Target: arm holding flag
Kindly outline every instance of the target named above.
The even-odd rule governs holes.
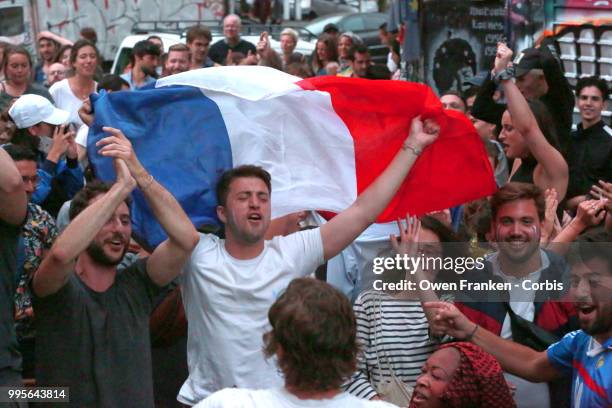
[[[99,152],[102,156],[123,159],[159,223],[168,235],[168,239],[159,244],[147,260],[147,272],[152,280],[159,286],[164,286],[177,276],[185,262],[199,241],[199,235],[195,228],[176,199],[146,171],[136,156],[130,142],[121,130],[109,127],[105,127],[102,129],[112,135],[99,141],[95,144],[102,147]]]
[[[325,259],[328,260],[335,256],[347,246],[372,223],[385,208],[397,191],[418,157],[421,151],[435,141],[439,134],[440,129],[436,122],[427,119],[424,124],[418,116],[412,122],[410,134],[392,161],[381,175],[360,195],[350,207],[322,226],[321,231]]]

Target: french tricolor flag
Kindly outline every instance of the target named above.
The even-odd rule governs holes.
[[[196,226],[220,224],[216,216],[215,184],[222,171],[243,164],[256,164],[268,170],[272,176],[272,209],[274,217],[301,210],[343,211],[386,168],[407,137],[413,117],[434,118],[441,124],[441,137],[420,156],[395,197],[379,218],[379,222],[391,221],[409,212],[417,215],[454,206],[491,194],[496,187],[485,149],[470,121],[461,113],[443,110],[439,101],[430,88],[425,85],[400,81],[381,81],[335,77],[318,77],[304,80],[267,67],[255,66],[207,68],[183,73],[158,80],[154,89],[106,94],[92,97],[96,117],[88,141],[89,158],[98,177],[109,182],[115,178],[111,160],[98,155],[95,143],[104,136],[101,126],[111,126],[121,129],[131,141],[140,160],[148,171],[178,199]],[[135,191],[132,212],[135,234],[153,246],[166,238],[140,193]]]

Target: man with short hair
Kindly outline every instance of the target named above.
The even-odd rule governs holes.
[[[57,62],[50,65],[47,76],[46,86],[50,86],[57,82],[63,80],[66,76],[66,68],[61,62]]]
[[[47,81],[48,71],[56,56],[59,50],[60,46],[70,45],[71,46],[73,42],[57,34],[47,31],[40,31],[37,36],[37,42],[40,58],[39,64],[34,69],[34,82],[44,85]]]
[[[120,77],[128,82],[131,90],[137,90],[147,85],[155,82],[156,72],[156,67],[158,66],[161,53],[158,46],[148,41],[144,40],[138,42],[134,45],[130,59],[132,67],[130,71],[122,75]]]
[[[99,142],[100,154],[114,159],[116,182],[110,187],[96,183],[88,184],[73,200],[71,207],[71,222],[58,238],[34,276],[32,284],[37,321],[36,356],[37,386],[70,386],[70,403],[75,406],[118,407],[128,405],[132,407],[153,407],[153,392],[149,327],[149,319],[155,295],[176,277],[198,240],[197,232],[175,198],[149,175],[135,155],[130,142],[120,130],[106,127],[104,131],[111,134]],[[169,237],[154,249],[150,257],[138,260],[118,274],[116,268],[128,249],[131,232],[130,210],[126,202],[135,187],[139,188],[155,216]]]
[[[9,115],[16,125],[20,136],[14,136],[13,143],[25,145],[37,150],[39,171],[38,169],[39,182],[32,198],[32,202],[40,205],[52,215],[56,216],[62,204],[76,194],[83,187],[83,172],[78,163],[78,156],[76,144],[74,140],[75,132],[67,129],[64,124],[68,121],[69,112],[56,108],[45,98],[39,95],[25,94],[18,98],[8,111]]]
[[[186,41],[191,53],[191,64],[190,69],[195,69],[212,67],[216,64],[209,56],[209,48],[212,41],[212,35],[209,29],[203,26],[193,26],[187,32]]]
[[[191,61],[190,49],[187,45],[183,44],[174,44],[169,48],[166,60],[163,71],[163,76],[168,76],[187,71],[189,70]]]
[[[251,43],[240,38],[241,26],[241,21],[240,17],[234,14],[230,14],[223,19],[223,27],[224,39],[220,40],[211,46],[209,54],[210,58],[217,64],[226,65],[226,59],[229,51],[241,53],[245,56],[256,54],[256,47]]]
[[[262,342],[261,337],[267,329],[266,314],[270,306],[293,278],[311,275],[320,264],[336,255],[372,223],[393,197],[421,151],[437,138],[439,127],[434,121],[427,121],[424,125],[417,117],[413,121],[410,134],[393,160],[382,174],[364,191],[350,207],[319,228],[296,233],[266,241],[264,237],[270,224],[271,212],[271,178],[268,172],[257,166],[240,166],[221,175],[217,185],[217,215],[225,227],[225,240],[212,235],[201,235],[200,242],[183,270],[181,286],[186,313],[189,323],[188,354],[189,376],[181,389],[178,399],[184,404],[193,405],[217,390],[227,387],[250,388],[265,388],[281,384],[281,380],[273,364],[261,356]]]
[[[35,68],[34,82],[41,84],[47,84],[48,72],[59,49],[59,44],[51,38],[45,37],[40,37],[38,40],[38,49],[40,58],[40,62]]]
[[[34,369],[35,358],[34,353],[35,331],[30,283],[43,258],[50,249],[59,232],[52,216],[39,206],[30,201],[38,183],[37,164],[35,152],[26,147],[13,144],[2,146],[13,160],[22,178],[28,199],[28,206],[27,217],[22,229],[19,248],[19,260],[16,279],[16,290],[14,294],[15,310],[15,323],[17,338],[23,360],[23,370],[22,374],[24,378],[35,378]]]
[[[561,153],[565,155],[570,147],[570,132],[572,124],[572,116],[574,104],[574,97],[567,79],[564,75],[560,63],[545,44],[537,48],[529,48],[522,51],[515,60],[515,74],[517,86],[526,99],[538,99],[545,104],[553,118],[556,125],[557,134],[561,147]]]
[[[339,29],[337,25],[333,23],[329,23],[325,25],[323,29],[323,33],[330,35],[332,37],[337,40],[338,37],[340,33]]]
[[[145,39],[148,41],[158,46],[160,50],[160,54],[164,54],[164,45],[162,39],[157,35],[151,35]]]
[[[571,264],[571,296],[578,313],[578,317],[581,329],[567,334],[558,342],[539,352],[519,344],[499,337],[464,316],[459,310],[449,303],[437,302],[426,303],[425,307],[436,310],[437,328],[458,339],[471,341],[481,347],[497,359],[504,370],[533,382],[552,381],[561,377],[571,377],[572,384],[571,399],[571,406],[575,408],[612,407],[612,303],[610,287],[612,289],[612,256],[610,237],[591,235],[575,245],[569,259]],[[532,399],[538,395],[532,394]]]
[[[609,90],[606,81],[597,77],[588,77],[579,79],[576,86],[576,92],[577,106],[580,113],[581,121],[571,135],[571,147],[568,152],[567,159],[569,170],[569,179],[567,196],[569,208],[575,208],[582,201],[586,200],[591,187],[597,184],[600,179],[606,182],[612,182],[612,129],[602,120],[602,111],[606,109]]]
[[[466,114],[467,110],[467,103],[460,94],[456,91],[450,90],[441,95],[440,100],[444,109],[456,110],[462,113]]]
[[[17,251],[19,235],[27,214],[27,198],[23,181],[21,176],[13,161],[4,149],[0,149],[0,205],[0,386],[7,387],[15,387],[22,386],[21,373],[21,359],[15,334],[14,315],[14,297],[16,282]],[[8,407],[24,406],[16,403]]]
[[[356,320],[350,303],[344,295],[326,283],[311,278],[300,278],[292,281],[271,307],[268,314],[271,330],[265,334],[265,347],[263,351],[268,358],[276,356],[278,366],[284,376],[284,387],[280,388],[258,390],[227,388],[214,394],[196,406],[200,408],[221,408],[231,406],[238,406],[244,408],[295,408],[309,406],[324,408],[364,408],[368,407],[391,408],[396,406],[382,401],[370,401],[361,399],[342,391],[341,386],[354,373],[358,353]],[[309,343],[303,339],[317,339]]]
[[[372,62],[370,56],[367,46],[362,44],[352,46],[350,50],[348,55],[349,65],[351,67],[352,73],[351,77],[360,78],[367,78],[367,71]]]
[[[484,269],[471,271],[468,279],[472,282],[492,282],[510,284],[511,290],[493,292],[473,290],[463,291],[458,297],[457,307],[467,316],[482,327],[503,338],[518,341],[513,315],[531,322],[559,338],[577,327],[575,311],[570,304],[560,301],[564,294],[562,290],[537,290],[525,289],[523,282],[543,283],[556,281],[563,282],[567,277],[567,265],[563,259],[551,251],[540,249],[540,242],[545,210],[544,195],[540,188],[532,184],[514,182],[510,182],[499,189],[491,198],[491,207],[492,217],[490,231],[492,241],[496,243],[498,250],[487,258]],[[559,404],[549,400],[549,387],[545,384],[534,384],[515,377],[508,379],[517,386],[515,399],[519,407],[530,401],[531,406],[546,407],[555,407]],[[565,390],[550,393],[552,398],[565,398]]]

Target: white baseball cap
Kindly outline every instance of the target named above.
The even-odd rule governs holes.
[[[50,101],[42,96],[34,94],[25,94],[18,98],[9,110],[9,114],[19,129],[28,128],[42,122],[54,125],[60,125],[68,122],[70,113],[61,109],[56,108]]]

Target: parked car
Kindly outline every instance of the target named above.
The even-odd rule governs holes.
[[[379,27],[387,21],[387,17],[384,13],[336,13],[321,17],[304,26],[304,30],[310,33],[315,38],[319,37],[326,25],[332,23],[336,25],[340,32],[350,31],[358,35],[368,47],[373,60],[378,63],[382,63],[386,62],[388,52],[388,48],[381,44],[378,34]]]
[[[121,75],[130,61],[130,57],[132,49],[137,42],[145,40],[151,35],[159,36],[162,40],[165,52],[173,45],[183,42],[180,38],[180,35],[176,34],[162,33],[153,32],[146,34],[141,34],[129,35],[122,40],[116,53],[110,72],[112,74]]]
[[[145,33],[129,35],[123,39],[116,53],[110,73],[121,75],[128,64],[133,46],[139,41],[144,40],[151,35],[156,35],[161,38],[166,52],[170,46],[179,43],[186,43],[185,32],[180,34],[176,33],[157,32],[153,31]],[[307,56],[311,54],[315,48],[315,42],[299,39],[295,51]],[[259,38],[260,31],[251,29],[246,31],[241,37],[243,39],[257,45]],[[275,38],[280,31],[276,28],[270,39],[270,45],[273,50],[280,54],[281,52],[280,41]],[[211,28],[211,31],[213,36],[211,45],[223,38],[222,32]],[[265,29],[262,25],[261,32]]]
[[[331,14],[344,13],[367,12],[378,12],[378,3],[374,0],[311,0],[311,14],[314,18]]]

